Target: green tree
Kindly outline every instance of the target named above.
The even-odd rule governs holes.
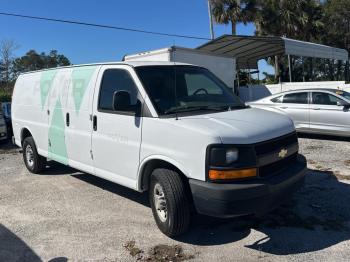
[[[18,46],[14,40],[9,39],[5,39],[0,42],[0,84],[6,87],[9,87],[9,85],[13,79],[12,68],[13,67],[14,53]]]
[[[323,43],[347,49],[350,53],[350,0],[330,0],[325,3],[324,8],[324,14],[325,14],[323,19],[325,26],[324,34],[321,35],[321,39]]]
[[[256,34],[264,36],[264,35],[283,36],[295,39],[307,41],[319,41],[319,37],[323,30],[323,20],[322,22],[323,13],[322,6],[319,1],[313,0],[295,0],[291,1],[287,0],[282,0],[278,1],[274,0],[260,0],[260,8],[255,22],[256,26]]]
[[[39,54],[34,50],[29,50],[25,55],[14,60],[13,65],[13,69],[15,76],[23,72],[32,71],[48,68],[52,68],[60,66],[66,66],[71,64],[68,58],[61,54],[60,54],[55,50],[50,51],[48,55],[44,52]]]
[[[254,0],[210,0],[213,16],[216,22],[220,24],[227,24],[231,23],[232,29],[232,35],[236,35],[236,25],[241,22],[246,24],[255,20],[256,13],[257,11],[258,1]]]

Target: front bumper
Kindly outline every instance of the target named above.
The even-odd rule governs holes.
[[[190,179],[189,182],[193,197],[195,207],[198,213],[216,217],[230,217],[253,214],[260,215],[265,213],[275,208],[287,199],[298,189],[303,185],[306,171],[306,160],[304,156],[298,155],[297,160],[293,166],[290,166],[279,173],[271,177],[237,182],[228,184],[207,182]]]

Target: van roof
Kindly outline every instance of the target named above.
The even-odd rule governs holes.
[[[177,62],[159,61],[123,61],[121,62],[105,62],[97,63],[83,64],[66,66],[51,68],[38,70],[25,72],[21,73],[22,74],[27,74],[37,72],[53,70],[69,68],[81,67],[90,66],[114,65],[127,65],[132,67],[147,66],[157,66],[178,65],[191,65],[193,64],[181,63]]]

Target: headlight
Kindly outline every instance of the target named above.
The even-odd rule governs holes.
[[[212,148],[210,152],[210,165],[213,166],[226,166],[231,164],[238,160],[238,158],[239,154],[238,149],[234,148],[216,147],[218,148]]]
[[[238,157],[238,150],[234,148],[230,149],[227,149],[226,152],[226,164],[230,164],[236,161],[237,161]]]
[[[207,151],[207,167],[208,169],[207,178],[212,181],[220,181],[237,179],[248,178],[256,177],[258,172],[256,167],[257,163],[254,147],[249,145],[211,145]]]

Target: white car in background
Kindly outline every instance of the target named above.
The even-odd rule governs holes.
[[[296,90],[275,94],[253,102],[248,103],[250,106],[282,113],[291,117],[294,123],[296,130],[300,132],[339,136],[350,137],[350,93],[348,92],[336,89],[304,89],[300,90]]]

